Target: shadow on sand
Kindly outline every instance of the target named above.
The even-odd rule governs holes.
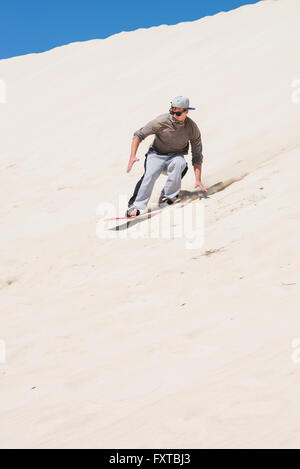
[[[186,202],[191,202],[197,199],[199,200],[204,198],[208,198],[212,195],[223,190],[235,182],[242,180],[248,174],[246,173],[239,177],[235,178],[231,178],[227,180],[219,182],[211,186],[207,189],[207,193],[203,191],[199,190],[194,191],[182,190],[180,191],[178,199],[175,204],[175,205]],[[133,219],[109,229],[111,231],[117,231],[124,230],[137,224],[142,222],[151,217],[153,217],[159,213],[162,213],[159,211],[153,211],[153,212],[142,218]]]

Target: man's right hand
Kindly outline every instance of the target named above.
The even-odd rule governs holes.
[[[139,161],[139,159],[135,157],[133,158],[131,158],[128,165],[127,169],[127,173],[129,173],[131,170],[134,163]]]

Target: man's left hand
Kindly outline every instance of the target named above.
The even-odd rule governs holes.
[[[195,188],[199,187],[202,191],[207,192],[207,190],[203,184],[199,181],[196,181],[195,186]]]

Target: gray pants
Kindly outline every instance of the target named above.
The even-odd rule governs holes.
[[[161,173],[166,174],[168,177],[161,194],[172,200],[180,192],[182,174],[187,165],[185,159],[181,154],[175,155],[159,155],[153,150],[147,154],[147,161],[145,167],[145,171],[144,175],[136,187],[134,196],[130,199],[129,204],[130,207],[134,207],[141,210],[146,208],[152,193],[155,182]]]

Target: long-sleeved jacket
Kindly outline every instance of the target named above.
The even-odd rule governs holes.
[[[169,113],[165,113],[148,122],[145,126],[141,128],[134,133],[134,137],[144,140],[148,136],[155,133],[155,137],[149,148],[153,148],[157,153],[164,154],[188,154],[189,146],[189,142],[191,143],[192,157],[192,164],[201,164],[203,159],[202,149],[201,134],[197,125],[191,118],[187,117],[184,122],[180,122],[174,119]]]

